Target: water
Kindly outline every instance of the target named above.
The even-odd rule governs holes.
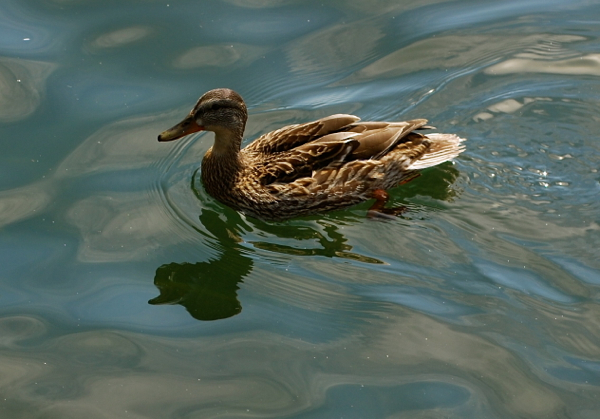
[[[600,57],[598,47],[600,6],[588,1],[284,1],[146,1],[8,0],[0,8],[0,136],[3,147],[0,168],[0,408],[3,418],[235,418],[242,417],[329,418],[597,418],[600,414],[600,355],[598,292],[600,288],[600,146],[598,134]],[[271,224],[242,216],[206,196],[199,182],[198,163],[211,142],[211,133],[160,145],[155,136],[181,119],[205,90],[227,86],[242,93],[250,109],[247,141],[274,128],[335,113],[354,113],[366,120],[426,118],[441,131],[468,137],[467,150],[455,161],[424,171],[420,178],[391,192],[393,203],[409,209],[395,221],[366,219],[368,203],[332,213]]]

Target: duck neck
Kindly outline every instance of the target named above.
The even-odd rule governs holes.
[[[233,185],[244,166],[243,157],[240,152],[240,148],[242,139],[242,133],[229,130],[214,130],[215,136],[214,145],[208,151],[203,159],[202,174],[203,183],[209,194],[216,196],[221,195]]]
[[[236,130],[222,129],[214,129],[215,139],[212,149],[212,153],[220,158],[227,160],[235,160],[234,157],[238,157],[240,151],[243,133]]]

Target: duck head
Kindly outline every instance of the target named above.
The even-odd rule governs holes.
[[[238,138],[241,140],[247,119],[247,108],[242,98],[239,94],[232,90],[223,88],[208,91],[202,96],[187,116],[179,123],[173,127],[165,131],[158,136],[158,141],[163,142],[176,140],[192,133],[205,130],[215,132],[217,138]]]

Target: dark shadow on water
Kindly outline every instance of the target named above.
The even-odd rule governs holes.
[[[252,248],[277,254],[296,256],[317,256],[347,259],[368,264],[385,264],[382,260],[354,252],[346,237],[340,233],[340,225],[356,222],[360,218],[347,212],[325,216],[313,216],[294,221],[274,223],[251,219],[245,219],[236,212],[206,197],[192,182],[192,187],[205,206],[198,219],[208,233],[218,256],[205,262],[191,263],[171,263],[160,266],[156,271],[154,283],[160,292],[159,296],[148,301],[151,305],[172,304],[182,305],[196,319],[205,321],[223,319],[237,315],[243,310],[237,295],[239,285],[253,270]],[[394,194],[396,199],[402,200],[417,195],[428,196],[441,201],[451,200],[457,193],[449,187],[456,179],[460,173],[450,165],[436,170],[426,171],[416,182],[413,188],[410,184],[401,188]],[[262,241],[250,240],[244,243],[241,236],[250,232],[273,238]],[[282,240],[290,243],[276,243]]]

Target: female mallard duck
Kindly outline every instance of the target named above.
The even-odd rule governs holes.
[[[425,118],[403,122],[359,122],[360,118],[352,115],[336,114],[312,122],[287,126],[265,134],[244,148],[240,149],[247,118],[247,109],[240,95],[229,89],[215,89],[204,94],[186,118],[178,124],[158,136],[158,141],[170,141],[198,131],[207,130],[215,133],[214,145],[207,151],[202,162],[201,175],[204,186],[208,193],[226,205],[258,218],[270,220],[278,220],[346,207],[374,198],[376,202],[370,210],[381,212],[393,212],[383,207],[388,199],[386,190],[409,181],[418,176],[418,170],[439,164],[455,157],[463,151],[462,139],[452,134],[419,134],[414,130],[427,129]]]

